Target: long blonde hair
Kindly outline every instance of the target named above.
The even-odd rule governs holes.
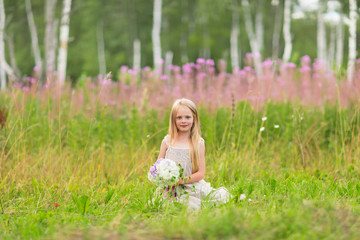
[[[170,112],[169,130],[170,140],[170,144],[173,144],[178,134],[178,130],[176,126],[176,115],[178,110],[182,105],[190,109],[193,115],[193,124],[190,131],[190,154],[192,165],[192,169],[193,173],[198,171],[199,167],[199,145],[201,132],[200,129],[200,122],[196,106],[192,101],[188,99],[183,98],[175,101],[172,107],[171,114]]]

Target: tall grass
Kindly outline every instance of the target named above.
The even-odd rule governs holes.
[[[0,93],[0,108],[6,120],[0,133],[0,239],[31,239],[44,238],[67,239],[137,239],[146,238],[217,239],[222,238],[249,239],[356,239],[359,235],[360,171],[359,167],[360,123],[359,106],[353,98],[345,109],[340,96],[335,101],[324,101],[320,104],[305,104],[304,98],[281,101],[271,98],[257,99],[259,104],[254,104],[251,99],[239,100],[235,94],[229,96],[229,102],[220,102],[221,98],[198,100],[202,134],[206,144],[206,180],[215,187],[226,186],[234,198],[228,203],[219,207],[212,206],[205,202],[199,212],[189,212],[182,204],[167,204],[161,207],[158,201],[152,202],[155,188],[146,178],[149,167],[157,158],[161,141],[167,133],[171,99],[162,94],[156,101],[151,92],[163,85],[149,85],[148,94],[143,88],[141,94],[149,96],[148,100],[136,96],[132,101],[118,92],[120,88],[113,88],[118,83],[106,82],[108,90],[104,92],[104,86],[84,82],[87,86],[79,85],[77,89],[65,88],[61,92],[54,86],[37,90],[38,85],[32,85],[29,90],[12,89]],[[114,104],[104,102],[107,97],[123,97]],[[240,200],[239,195],[245,193],[247,200]],[[151,104],[162,102],[155,110]]]
[[[1,134],[2,152],[0,166],[1,221],[0,236],[4,239],[49,237],[58,238],[72,238],[76,236],[83,238],[144,238],[150,234],[158,237],[201,238],[297,238],[331,238],[356,239],[359,222],[358,208],[360,189],[359,152],[359,107],[344,109],[331,105],[322,108],[308,107],[291,103],[267,103],[261,111],[255,111],[248,102],[239,102],[232,108],[221,108],[211,111],[206,107],[199,106],[203,136],[206,142],[206,178],[214,187],[227,186],[234,197],[231,203],[219,208],[214,208],[205,204],[200,212],[188,213],[184,206],[170,205],[164,208],[149,203],[153,196],[154,187],[146,180],[146,172],[157,156],[160,142],[167,132],[167,118],[169,108],[162,112],[153,110],[141,111],[135,107],[124,107],[121,115],[104,107],[98,106],[91,118],[83,113],[70,114],[70,103],[62,100],[59,115],[51,115],[52,105],[44,109],[38,99],[29,97],[21,111],[17,111],[13,100],[6,98],[7,123]],[[244,192],[252,201],[239,201],[239,196]],[[260,127],[266,127],[261,133]]]

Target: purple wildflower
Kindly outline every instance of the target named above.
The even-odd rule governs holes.
[[[268,59],[269,60],[264,61],[261,65],[264,67],[271,67],[272,65],[272,61]]]
[[[295,68],[296,66],[294,63],[290,62],[288,63],[287,63],[286,67],[289,68]]]
[[[244,68],[245,71],[249,71],[250,72],[254,70],[251,68],[252,67],[247,66],[245,67]]]
[[[123,65],[123,66],[120,67],[121,72],[126,72],[128,70],[128,66]]]
[[[238,72],[240,76],[246,76],[246,72],[243,70],[241,70]]]
[[[198,75],[198,77],[203,77],[201,78],[206,77],[206,74],[202,72],[201,71]]]
[[[307,72],[311,71],[311,68],[309,66],[305,66],[303,67],[298,71],[303,72]]]
[[[28,81],[33,84],[37,83],[36,82],[36,79],[32,78],[28,78]]]
[[[205,63],[205,59],[201,58],[198,58],[196,62],[198,63],[196,64],[204,64]]]
[[[128,73],[131,75],[136,75],[136,71],[132,69],[128,69]]]
[[[307,55],[304,56],[300,59],[305,62],[310,62],[311,60],[311,58]]]
[[[216,65],[214,64],[214,60],[212,59],[208,59],[207,61],[206,59],[206,64],[212,66]]]

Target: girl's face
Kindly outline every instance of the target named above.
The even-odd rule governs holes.
[[[184,106],[180,106],[176,114],[176,126],[178,131],[183,132],[190,132],[193,125],[193,121],[194,121],[192,112],[189,108]]]

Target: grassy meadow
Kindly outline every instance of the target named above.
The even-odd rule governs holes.
[[[232,106],[211,109],[200,103],[199,107],[202,135],[206,143],[206,180],[214,187],[226,186],[232,194],[232,201],[217,208],[204,203],[200,211],[190,212],[180,204],[169,204],[162,207],[157,202],[151,203],[155,188],[147,179],[147,171],[156,159],[162,138],[167,134],[169,107],[162,110],[143,109],[136,106],[123,104],[120,109],[113,106],[94,105],[91,114],[84,108],[74,112],[68,99],[64,97],[57,101],[50,99],[44,101],[20,91],[13,90],[1,95],[1,108],[7,117],[0,132],[0,239],[7,239],[223,239],[358,239],[360,232],[360,171],[359,167],[360,151],[360,120],[359,105],[342,108],[336,104],[330,104],[319,107],[304,106],[296,102],[267,102],[257,111],[246,101],[234,101]],[[244,200],[238,199],[243,192],[248,197]]]
[[[83,77],[72,86],[68,84],[60,88],[54,84],[57,80],[49,78],[45,85],[33,77],[14,83],[0,94],[0,239],[359,239],[360,233],[360,107],[359,103],[360,87],[359,73],[352,84],[316,61],[304,56],[299,69],[292,62],[280,66],[268,60],[262,63],[262,76],[256,76],[254,69],[249,66],[229,74],[222,69],[215,70],[213,61],[199,61],[181,66],[171,66],[167,75],[145,68],[138,72],[123,66],[119,76],[94,79]],[[157,198],[153,201],[155,188],[146,177],[149,167],[156,161],[162,139],[167,134],[169,113],[172,102],[178,97],[186,97],[195,101],[198,106],[202,133],[206,146],[206,180],[215,188],[225,186],[232,195],[230,203],[216,207],[204,202],[200,211],[190,212],[179,203],[161,205]],[[243,193],[247,199],[240,198]]]

